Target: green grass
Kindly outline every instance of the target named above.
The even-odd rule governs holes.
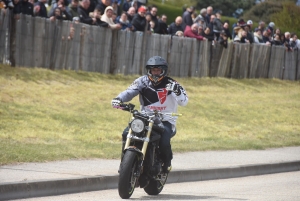
[[[21,162],[31,162],[85,158],[120,158],[121,133],[126,126],[129,118],[129,113],[111,108],[110,101],[120,92],[126,89],[137,76],[107,75],[96,73],[65,71],[53,71],[35,68],[14,68],[6,66],[0,66],[0,165]],[[172,139],[172,147],[175,152],[180,152],[206,150],[230,150],[263,149],[272,147],[295,146],[300,146],[300,83],[273,79],[245,79],[239,80],[219,78],[176,78],[186,89],[189,96],[189,104],[185,107],[180,107],[178,111],[184,115],[179,118],[177,127],[178,131],[176,137]],[[134,98],[133,103],[138,105],[138,98]]]

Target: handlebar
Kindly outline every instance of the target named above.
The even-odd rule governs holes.
[[[114,108],[125,110],[123,111],[129,111],[131,113],[141,115],[144,117],[145,117],[143,113],[136,111],[138,110],[134,110],[135,106],[134,104],[129,103],[127,104],[124,103],[120,104],[120,106]],[[182,114],[178,113],[164,113],[156,110],[152,112],[145,112],[145,114],[149,116],[151,118],[155,116],[165,115],[172,116],[182,116]]]

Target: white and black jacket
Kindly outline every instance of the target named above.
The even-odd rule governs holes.
[[[118,98],[125,102],[131,101],[135,96],[139,95],[139,99],[141,106],[141,111],[145,111],[147,112],[156,110],[167,113],[173,113],[177,112],[178,105],[185,106],[188,102],[188,97],[183,87],[180,87],[181,92],[178,97],[174,92],[165,90],[168,83],[177,82],[169,77],[165,77],[159,85],[154,86],[149,79],[147,75],[145,75],[136,79],[126,90],[120,93],[117,97]],[[177,117],[173,117],[165,116],[163,121],[168,121],[175,126]]]

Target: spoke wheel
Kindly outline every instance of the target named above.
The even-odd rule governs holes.
[[[118,188],[119,194],[121,198],[126,199],[130,198],[134,191],[136,183],[138,178],[137,178],[136,174],[138,170],[138,156],[136,152],[131,151],[127,151],[123,157],[123,158],[122,162],[120,166],[119,179]]]

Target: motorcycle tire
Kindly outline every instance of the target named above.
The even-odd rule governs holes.
[[[119,179],[118,186],[118,190],[119,194],[122,199],[126,199],[130,198],[134,191],[136,183],[138,178],[134,176],[138,169],[138,154],[135,152],[131,151],[127,151],[124,155],[122,161],[120,165]]]
[[[167,180],[168,174],[166,174],[164,179],[160,180],[151,179],[149,183],[144,189],[145,192],[149,195],[157,195],[163,190],[164,184],[165,184]]]

